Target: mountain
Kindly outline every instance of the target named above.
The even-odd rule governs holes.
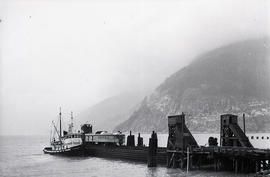
[[[259,132],[270,131],[270,77],[269,38],[262,38],[260,39],[252,39],[235,43],[215,49],[197,57],[187,67],[183,68],[168,78],[151,94],[143,99],[139,106],[128,119],[117,126],[115,130],[127,131],[131,130],[139,132],[149,132],[153,130],[160,132],[167,132],[167,116],[175,114],[185,113],[187,126],[194,132],[219,132],[220,115],[224,113],[231,113],[239,115],[246,114],[246,125],[247,131]],[[241,125],[241,118],[240,116],[239,123]]]
[[[87,122],[92,124],[93,126],[94,131],[101,130],[103,130],[112,131],[114,127],[128,118],[136,108],[136,106],[138,106],[140,102],[143,98],[143,93],[127,92],[112,97],[104,100],[97,104],[81,112],[78,116],[80,120],[79,122],[81,123],[85,123]]]

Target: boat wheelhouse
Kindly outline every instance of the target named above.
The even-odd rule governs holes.
[[[82,145],[82,134],[80,133],[69,133],[65,135],[64,136],[62,139],[63,144],[63,148],[67,148],[66,149]]]

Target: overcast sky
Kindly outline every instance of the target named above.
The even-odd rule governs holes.
[[[57,117],[59,105],[63,108],[65,114],[72,110],[77,114],[86,108],[108,97],[131,90],[140,91],[152,89],[158,85],[167,77],[189,63],[196,55],[228,43],[249,38],[254,38],[266,36],[270,30],[270,10],[269,1],[229,0],[220,1],[196,0],[152,0],[114,0],[5,0],[0,0],[0,71],[1,77],[0,134],[49,134],[51,121]]]

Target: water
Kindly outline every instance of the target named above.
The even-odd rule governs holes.
[[[117,177],[121,176],[144,177],[153,177],[157,176],[168,177],[189,177],[193,176],[198,177],[220,177],[231,176],[244,177],[253,176],[252,174],[248,175],[238,175],[228,172],[216,172],[194,171],[187,173],[179,169],[168,169],[164,167],[148,168],[146,164],[117,160],[112,160],[90,157],[68,157],[54,156],[46,154],[43,154],[42,150],[48,143],[48,137],[44,136],[0,136],[0,176],[7,177],[62,177],[60,176],[69,177],[110,177],[108,176]],[[159,143],[163,143],[166,142],[167,136],[165,135],[159,135]],[[145,134],[144,142],[149,142]]]

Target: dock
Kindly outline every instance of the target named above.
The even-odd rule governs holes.
[[[226,114],[220,116],[220,146],[218,146],[217,138],[209,137],[208,146],[199,146],[192,134],[185,123],[185,114],[168,116],[168,134],[167,147],[158,147],[158,142],[157,133],[153,131],[151,137],[149,140],[149,146],[143,146],[143,137],[138,136],[137,145],[135,145],[135,137],[131,131],[127,138],[127,145],[118,146],[107,144],[100,145],[98,144],[85,144],[84,148],[87,155],[109,158],[114,158],[132,161],[139,161],[147,163],[148,167],[165,166],[168,168],[179,168],[183,170],[197,170],[204,169],[218,171],[231,171],[237,173],[257,173],[270,171],[270,149],[259,149],[253,147],[245,133],[238,124],[238,118],[236,115]]]
[[[191,133],[185,123],[185,114],[168,116],[168,127],[169,131],[167,147],[167,168],[179,168],[187,170],[200,169],[204,167],[207,167],[216,171],[232,171],[236,173],[254,173],[264,170],[270,170],[269,160],[270,162],[270,149],[260,149],[254,148],[245,134],[238,124],[237,117],[238,116],[230,114],[220,115],[220,146],[217,146],[217,139],[209,136],[209,146],[199,146]]]

